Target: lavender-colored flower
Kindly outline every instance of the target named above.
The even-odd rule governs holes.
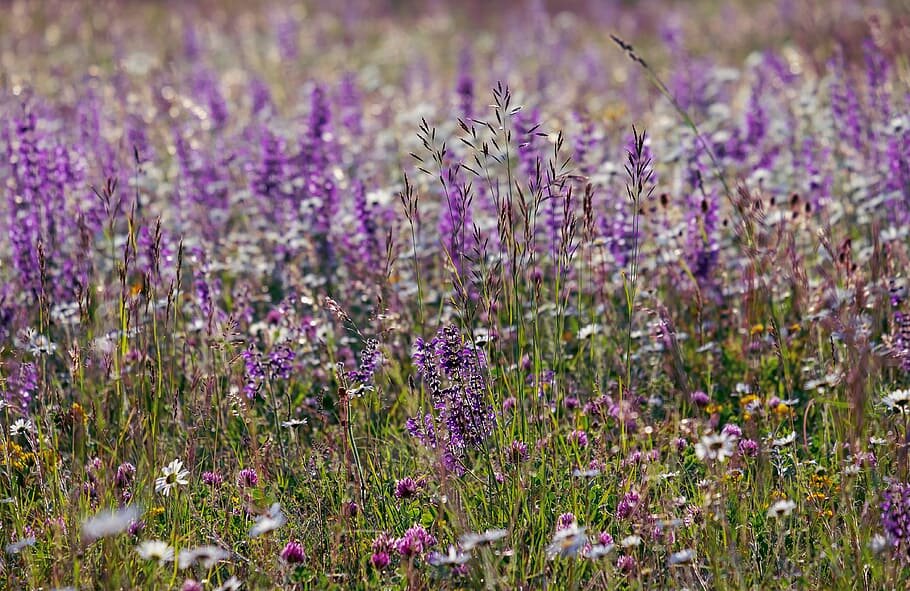
[[[577,522],[577,520],[574,514],[570,512],[567,512],[560,515],[557,520],[557,524],[556,529],[558,530],[565,529],[570,527]]]
[[[292,565],[300,564],[306,561],[306,554],[302,545],[295,541],[289,541],[285,546],[280,553],[280,558],[286,563]]]
[[[342,515],[348,518],[353,518],[357,516],[360,510],[358,504],[354,501],[347,501],[342,504]]]
[[[210,471],[207,471],[202,473],[201,479],[203,483],[209,486],[213,487],[217,487],[221,485],[224,481],[224,477],[219,473]]]
[[[696,406],[702,408],[707,406],[710,402],[710,398],[705,392],[701,391],[695,391],[690,396],[690,401]]]
[[[742,435],[742,431],[740,427],[731,423],[729,423],[724,426],[722,430],[722,434],[726,435],[733,438],[740,438]]]
[[[574,430],[568,434],[567,439],[569,443],[575,445],[580,448],[586,448],[588,445],[588,437],[585,431],[581,430]]]
[[[126,489],[132,484],[136,471],[136,467],[132,464],[127,462],[118,466],[115,478],[115,486],[121,489]]]
[[[365,344],[363,349],[360,354],[360,362],[358,370],[351,372],[351,376],[355,382],[361,385],[367,385],[372,383],[374,375],[382,360],[382,354],[378,347],[378,341],[374,339],[369,339]]]
[[[394,494],[396,498],[403,499],[411,499],[416,497],[421,487],[420,483],[412,478],[407,477],[396,481]]]
[[[637,568],[637,561],[632,555],[622,555],[617,560],[616,567],[622,574],[627,575],[634,573]]]
[[[752,458],[757,456],[759,452],[759,444],[755,440],[749,439],[745,439],[740,441],[738,446],[740,454],[746,457]]]
[[[880,505],[882,527],[894,546],[906,546],[910,537],[910,484],[901,482],[893,482],[882,494],[882,501]]]
[[[442,434],[451,459],[457,465],[467,449],[481,447],[493,429],[495,418],[492,406],[489,402],[483,376],[486,366],[484,353],[469,343],[465,343],[456,327],[449,326],[439,330],[433,340],[427,343],[419,339],[415,344],[412,359],[429,391],[429,395],[438,421],[446,428]],[[408,428],[419,433],[416,421],[410,421]],[[422,432],[428,436],[427,429]]]
[[[641,499],[639,494],[633,491],[630,491],[624,495],[617,506],[616,513],[617,519],[623,520],[629,518],[635,511],[638,507]]]
[[[381,570],[388,566],[390,562],[390,556],[388,552],[383,551],[379,551],[372,554],[370,560],[371,564],[376,568]]]
[[[259,477],[255,469],[251,468],[245,468],[240,471],[237,478],[237,485],[241,488],[255,488],[259,482]]]
[[[395,543],[395,548],[400,555],[406,558],[410,558],[422,554],[437,543],[436,538],[419,525],[415,525],[406,531]]]
[[[527,444],[517,440],[515,440],[510,444],[507,456],[510,463],[515,464],[521,463],[527,461],[528,457],[529,457]]]

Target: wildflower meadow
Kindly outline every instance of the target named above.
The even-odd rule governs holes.
[[[910,7],[905,0],[514,0],[510,1],[292,0],[6,0],[0,11],[0,589],[225,591],[238,589],[523,590],[906,589],[910,585]]]

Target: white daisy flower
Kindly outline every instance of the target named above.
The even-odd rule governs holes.
[[[308,422],[306,418],[299,419],[297,418],[296,418],[281,422],[281,426],[285,428],[293,428],[304,425]]]
[[[27,341],[26,347],[29,352],[37,357],[41,355],[48,356],[53,355],[57,349],[57,344],[50,340],[47,336],[39,334],[33,329],[27,329],[26,333]]]
[[[230,559],[231,553],[217,546],[211,545],[205,545],[194,548],[180,550],[178,557],[178,565],[181,570],[187,569],[198,562],[204,569],[210,569],[215,566],[219,561]]]
[[[874,554],[879,554],[892,547],[891,543],[889,541],[884,535],[880,534],[875,534],[868,544],[870,548]]]
[[[232,576],[220,586],[213,591],[237,591],[241,589],[242,585],[241,581],[234,576]]]
[[[131,524],[139,518],[141,514],[140,509],[134,506],[129,506],[115,511],[104,511],[100,512],[94,516],[83,521],[81,529],[83,540],[89,542],[105,537],[109,537],[117,535],[127,530]]]
[[[773,439],[771,443],[772,447],[783,447],[791,444],[795,442],[796,438],[796,432],[792,430],[789,434],[781,438]]]
[[[777,519],[789,516],[796,507],[796,503],[791,500],[782,500],[776,502],[768,509],[767,514],[768,517]]]
[[[179,485],[184,485],[188,484],[188,480],[189,472],[184,469],[182,461],[178,459],[174,459],[170,464],[162,469],[162,476],[157,478],[155,482],[155,491],[165,496],[169,496],[170,492]]]
[[[34,431],[34,426],[31,420],[21,418],[17,420],[10,426],[9,431],[11,437],[15,437],[21,434],[27,434]]]
[[[584,340],[598,334],[602,331],[602,325],[595,323],[593,324],[589,324],[579,329],[577,336],[577,340]]]
[[[720,433],[718,434],[709,434],[702,437],[695,447],[696,456],[702,461],[710,460],[712,461],[725,462],[727,458],[732,457],[735,451],[735,446],[736,438],[726,433]]]
[[[8,544],[7,544],[4,549],[7,554],[13,555],[19,553],[26,548],[35,545],[36,541],[35,536],[30,536]]]
[[[690,563],[694,560],[695,556],[694,550],[687,549],[671,554],[668,558],[668,564],[671,566]]]
[[[596,544],[587,552],[586,557],[590,560],[598,560],[611,554],[615,547],[614,544]]]
[[[507,533],[507,529],[489,529],[481,533],[468,533],[461,536],[459,540],[461,546],[465,551],[469,551],[477,547],[495,542],[506,537]]]
[[[632,534],[622,539],[619,543],[623,548],[637,547],[637,546],[641,545],[642,539],[640,536]]]
[[[282,527],[286,522],[286,518],[282,511],[279,503],[274,503],[266,514],[257,517],[254,525],[249,532],[249,537],[257,537]]]
[[[174,560],[174,549],[166,542],[158,540],[145,540],[138,545],[135,549],[141,558],[151,561],[157,561],[159,565],[163,565]]]
[[[547,556],[551,560],[557,556],[568,557],[573,557],[578,555],[580,551],[584,548],[588,541],[584,527],[580,527],[574,522],[571,526],[557,531],[554,535],[551,542],[546,549]]]
[[[904,414],[910,412],[910,389],[898,389],[884,396],[881,400],[884,407],[890,412]]]
[[[430,555],[428,559],[429,563],[435,566],[459,566],[465,564],[471,559],[471,555],[467,552],[459,551],[454,545],[450,545],[446,554],[435,552]]]

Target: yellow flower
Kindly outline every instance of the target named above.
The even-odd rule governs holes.
[[[30,452],[25,452],[23,447],[17,443],[12,441],[0,442],[0,455],[3,459],[4,464],[15,470],[24,470],[34,459],[34,454]]]
[[[759,396],[752,394],[750,394],[745,396],[740,399],[740,405],[744,407],[756,402],[759,401]]]
[[[87,423],[88,418],[82,405],[78,402],[74,402],[71,407],[71,414],[74,423],[80,422],[83,424]]]
[[[734,469],[729,471],[724,474],[724,479],[732,483],[736,483],[742,480],[743,476],[743,471],[738,469]]]
[[[149,510],[149,516],[152,518],[156,517],[164,513],[165,510],[163,506],[155,506]]]
[[[806,499],[808,502],[812,502],[821,503],[827,500],[827,496],[823,493],[818,492],[812,493],[807,494]]]
[[[765,328],[763,324],[759,323],[751,327],[750,331],[750,335],[753,336],[762,332],[764,332]]]
[[[723,406],[719,404],[714,403],[707,405],[706,410],[709,414],[713,414],[718,413],[723,409]]]
[[[794,412],[792,408],[785,404],[778,404],[774,409],[775,414],[781,417],[788,417],[793,416]]]

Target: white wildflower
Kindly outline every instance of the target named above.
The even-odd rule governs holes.
[[[90,518],[86,519],[82,524],[82,537],[87,542],[93,541],[105,537],[109,537],[117,535],[127,530],[131,524],[139,518],[141,511],[136,506],[129,506],[115,511],[103,511]]]
[[[898,389],[884,396],[881,401],[886,410],[893,413],[905,414],[910,412],[910,389]]]
[[[286,518],[282,511],[279,503],[274,503],[266,514],[257,517],[254,525],[249,532],[249,537],[257,537],[282,527],[286,522]]]
[[[158,540],[147,540],[140,543],[135,549],[141,558],[151,561],[156,561],[161,565],[174,560],[174,549],[166,542]]]
[[[206,569],[210,569],[215,566],[219,561],[230,559],[231,553],[217,546],[211,545],[204,545],[195,548],[179,550],[178,559],[178,565],[181,570],[187,569],[197,563]]]
[[[726,433],[721,433],[717,434],[709,434],[702,437],[695,447],[696,455],[698,459],[703,461],[707,460],[723,462],[728,458],[734,456],[736,439],[732,436]]]
[[[777,519],[789,516],[796,507],[796,503],[791,500],[782,500],[776,502],[768,509],[767,514],[768,517]]]
[[[481,533],[468,533],[461,536],[459,540],[461,546],[466,552],[480,546],[490,544],[506,537],[507,533],[507,529],[489,529]]]
[[[178,459],[174,459],[170,464],[162,469],[162,476],[157,478],[155,482],[155,491],[169,497],[170,491],[180,485],[184,485],[188,484],[188,480],[189,472],[184,469],[182,461]]]
[[[588,542],[584,527],[579,527],[576,522],[568,527],[557,531],[554,535],[546,550],[547,556],[551,560],[557,556],[568,557],[576,557]]]

